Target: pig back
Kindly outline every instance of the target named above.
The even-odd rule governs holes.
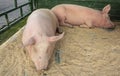
[[[48,9],[38,9],[32,13],[28,18],[27,23],[27,25],[31,26],[35,26],[33,27],[37,30],[34,31],[38,31],[36,32],[40,31],[45,34],[51,36],[53,36],[55,34],[56,30],[56,29],[58,26],[58,21],[56,17],[53,13],[53,12]],[[31,29],[33,29],[32,27]]]

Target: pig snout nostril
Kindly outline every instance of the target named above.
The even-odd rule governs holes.
[[[48,67],[45,66],[43,69],[44,70],[48,70]]]
[[[41,56],[39,56],[39,59],[41,59]]]
[[[110,27],[105,30],[109,31],[113,31],[114,30],[116,26],[112,26],[114,27]]]
[[[112,29],[115,29],[116,27],[116,25],[112,26]]]

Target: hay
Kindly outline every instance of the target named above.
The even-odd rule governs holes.
[[[56,48],[60,50],[60,63],[56,63],[55,60],[54,56],[52,57],[52,61],[50,65],[49,66],[49,70],[48,70],[43,73],[42,71],[41,73],[36,71],[34,65],[29,57],[25,51],[22,45],[21,41],[22,29],[16,34],[13,36],[6,42],[2,45],[0,47],[0,76],[119,76],[120,74],[120,26],[116,26],[118,27],[113,31],[109,32],[105,30],[97,28],[91,29],[82,28],[74,27],[74,29],[66,27],[61,27],[65,33],[65,35],[63,39],[58,42],[57,41]]]

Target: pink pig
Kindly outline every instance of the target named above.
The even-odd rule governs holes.
[[[55,15],[48,9],[39,9],[37,10],[36,10],[33,12],[32,13],[28,18],[27,21],[27,23],[24,30],[22,40],[23,44],[28,52],[28,53],[30,56],[35,65],[37,70],[42,70],[47,68],[48,64],[54,49],[56,41],[57,41],[63,37],[64,35],[64,33],[61,34],[57,36],[55,36],[56,30],[59,24],[58,25],[58,21]]]
[[[108,15],[109,10],[110,12],[111,6],[109,5],[105,6],[102,11],[97,10],[90,8],[82,6],[70,4],[62,4],[58,5],[54,7],[51,9],[57,17],[60,23],[60,25],[64,25],[72,27],[72,25],[77,25],[81,27],[90,27],[88,28],[92,27],[96,27],[109,28],[114,28],[115,26],[110,20],[109,16]]]

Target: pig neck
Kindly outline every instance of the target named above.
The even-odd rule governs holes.
[[[51,35],[49,35],[46,33],[38,33],[40,34],[36,34],[35,37],[36,41],[38,41],[38,43],[41,42],[45,43],[49,43],[48,40],[49,37],[51,37]],[[53,45],[56,43],[52,42]]]
[[[104,15],[100,16],[102,17],[100,23],[99,24],[100,26],[104,26],[106,22],[104,18]]]
[[[96,18],[94,21],[94,26],[100,26],[104,25],[105,21],[104,22],[104,18],[101,11],[97,11],[99,12],[99,18]]]
[[[38,44],[40,42],[45,43],[43,42],[47,43],[47,40],[48,36],[43,33],[41,34],[39,34],[35,35],[35,38]]]

